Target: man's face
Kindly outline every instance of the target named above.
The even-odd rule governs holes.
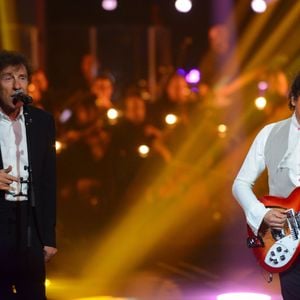
[[[22,104],[22,103],[14,101],[13,96],[17,90],[21,90],[22,92],[27,93],[28,80],[28,76],[26,68],[22,64],[17,66],[9,66],[3,69],[0,73],[0,106],[4,112],[9,113],[13,112],[19,108]]]
[[[107,79],[96,79],[92,85],[91,90],[94,95],[99,98],[104,98],[110,100],[112,96],[113,91],[113,87],[111,82]]]

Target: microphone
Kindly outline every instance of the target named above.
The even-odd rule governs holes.
[[[32,97],[22,92],[22,90],[17,90],[13,96],[12,96],[14,101],[20,101],[24,103],[24,105],[27,105],[33,102],[33,101]]]

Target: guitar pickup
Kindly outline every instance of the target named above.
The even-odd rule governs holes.
[[[287,215],[287,219],[289,228],[294,239],[297,240],[298,238],[298,227],[297,218],[295,213],[293,209],[288,209],[286,213]]]

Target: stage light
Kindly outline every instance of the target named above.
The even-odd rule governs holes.
[[[28,88],[27,88],[29,93],[32,93],[36,91],[36,86],[32,83],[31,82],[28,86]]]
[[[140,145],[138,148],[138,152],[140,156],[144,158],[145,157],[147,157],[150,151],[150,150],[149,146],[145,145]]]
[[[225,124],[222,124],[218,125],[218,129],[217,127],[219,137],[225,138],[224,137],[226,136],[228,128],[227,127]]]
[[[222,133],[223,133],[227,131],[227,126],[224,124],[220,124],[218,127],[218,131]]]
[[[181,76],[186,76],[186,71],[182,68],[178,68],[180,69],[177,69],[176,73]]]
[[[56,141],[55,144],[56,153],[58,154],[62,152],[61,151],[65,148],[65,146],[62,142],[58,141]]]
[[[258,110],[262,110],[266,107],[267,101],[265,97],[261,96],[259,98],[258,96],[255,100],[255,105]]]
[[[190,11],[192,7],[192,3],[191,0],[176,0],[175,3],[175,7],[179,12],[186,13]]]
[[[127,300],[125,299],[130,300],[135,300],[135,298],[122,298],[118,297],[106,296],[94,296],[96,297],[81,298],[73,299],[76,300]]]
[[[45,282],[45,286],[48,287],[51,285],[51,281],[48,279],[46,279]]]
[[[256,300],[271,300],[271,296],[266,295],[262,294],[254,293],[228,293],[224,294],[217,296],[217,300]]]
[[[112,108],[108,110],[107,113],[107,118],[110,120],[115,120],[119,117],[119,113],[118,110],[117,110],[113,108]]]
[[[258,13],[262,13],[266,11],[267,7],[267,5],[266,1],[262,0],[252,0],[251,4],[251,8],[252,8],[254,12]]]
[[[258,88],[260,91],[264,91],[268,89],[268,83],[265,81],[260,81],[258,84]]]
[[[104,10],[111,11],[115,10],[117,8],[118,4],[117,0],[103,0],[102,3],[102,7]]]
[[[72,115],[72,111],[70,109],[66,109],[62,111],[59,117],[59,119],[60,123],[64,123],[68,121],[71,117]]]
[[[174,114],[170,114],[172,113],[168,114],[165,116],[165,122],[169,125],[173,125],[177,123],[178,121],[178,117]]]
[[[199,70],[197,69],[191,69],[185,77],[185,78],[188,83],[195,84],[199,83],[201,75]]]

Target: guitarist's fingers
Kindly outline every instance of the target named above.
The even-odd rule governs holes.
[[[276,227],[283,228],[285,224],[286,220],[286,217],[281,215],[274,214],[271,218],[270,221],[269,225],[274,228]]]
[[[267,212],[264,218],[264,222],[269,226],[273,228],[278,227],[282,228],[284,225],[286,221],[286,214],[283,212],[279,210],[275,209],[271,209],[271,210]]]

